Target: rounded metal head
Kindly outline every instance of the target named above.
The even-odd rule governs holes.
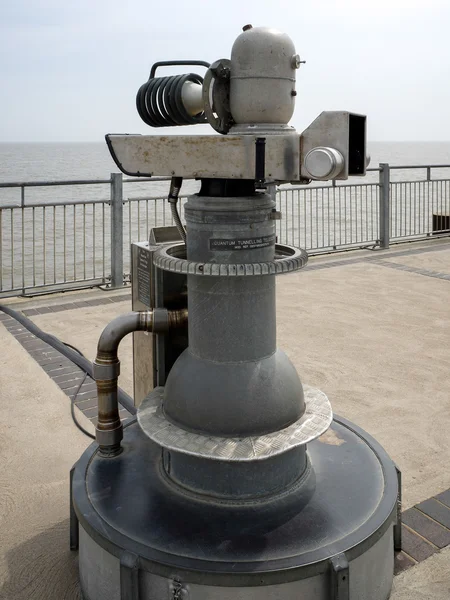
[[[230,83],[230,110],[236,124],[274,123],[284,125],[288,123],[293,114],[295,102],[293,93],[295,89],[296,51],[293,43],[288,35],[272,28],[264,27],[251,27],[240,34],[233,45],[231,56]]]

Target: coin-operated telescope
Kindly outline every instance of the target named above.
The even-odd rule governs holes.
[[[366,166],[366,117],[347,112],[324,112],[300,135],[289,124],[296,96],[295,75],[301,61],[289,36],[272,29],[247,26],[232,46],[231,58],[200,64],[208,69],[203,80],[197,73],[156,78],[156,70],[170,63],[156,63],[137,95],[137,108],[144,122],[155,128],[208,122],[220,135],[107,135],[107,143],[121,171],[136,176],[171,176],[170,199],[177,228],[152,228],[150,239],[132,244],[132,311],[109,324],[100,338],[95,366],[98,395],[97,441],[82,456],[72,472],[72,547],[79,547],[81,587],[88,600],[236,600],[274,599],[387,600],[392,585],[394,548],[400,546],[398,471],[381,447],[355,424],[333,416],[330,403],[323,392],[303,384],[289,358],[276,345],[275,276],[303,268],[307,261],[306,251],[276,243],[275,220],[281,218],[267,185],[364,176]],[[123,425],[118,410],[118,343],[128,333],[134,334],[134,374],[137,417]],[[176,208],[182,178],[200,179],[200,191],[190,197],[184,207],[185,227]]]
[[[154,63],[149,80],[140,87],[136,99],[137,109],[144,122],[153,127],[166,127],[207,123],[226,137],[198,136],[160,136],[108,135],[107,140],[114,159],[123,172],[132,175],[171,175],[188,178],[227,178],[260,182],[265,179],[282,183],[310,180],[346,179],[352,175],[364,176],[366,167],[366,117],[343,111],[324,112],[300,135],[288,124],[293,114],[297,92],[295,88],[296,72],[302,63],[291,39],[287,35],[269,28],[248,26],[234,43],[230,59],[219,59],[211,65],[202,61],[171,61]],[[205,77],[192,73],[183,75],[155,77],[157,69],[169,65],[201,65],[207,68]]]

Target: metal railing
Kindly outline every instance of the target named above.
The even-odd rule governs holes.
[[[107,285],[113,288],[121,287],[130,277],[130,242],[146,239],[152,226],[174,224],[166,201],[169,178],[127,179],[114,172],[109,179],[68,181],[0,183],[0,296],[56,291],[88,286]],[[275,222],[279,242],[306,248],[310,254],[347,248],[369,246],[388,248],[391,242],[450,233],[450,165],[400,166],[392,167],[384,163],[370,170],[365,180],[309,186],[282,186],[276,193],[277,208],[282,212],[283,220]],[[405,181],[400,177],[405,171],[411,175]]]
[[[389,241],[398,241],[402,239],[409,239],[450,234],[450,165],[404,166],[391,167],[387,164],[381,164],[380,169],[380,183],[383,193],[382,204],[386,213],[385,218],[386,223],[385,230],[384,248],[389,247]],[[411,179],[404,181],[390,181],[390,174],[392,170],[410,171],[415,170],[425,171],[425,178]],[[437,177],[432,178],[433,171],[438,171]]]
[[[280,189],[277,194],[277,204],[283,215],[283,220],[277,223],[277,236],[281,242],[304,248],[311,254],[321,251],[330,251],[349,246],[373,244],[377,244],[379,239],[379,209],[378,186],[374,184],[357,184],[359,185],[317,186],[309,188],[304,186]]]
[[[89,286],[108,285],[115,288],[122,286],[130,265],[129,246],[131,241],[146,238],[142,225],[166,224],[170,211],[165,212],[166,196],[148,197],[144,200],[123,197],[124,185],[142,191],[148,186],[148,179],[137,178],[123,179],[122,174],[112,173],[110,179],[98,180],[85,180],[0,183],[0,297],[21,294],[30,294],[48,291],[57,291]],[[151,213],[156,214],[156,207],[162,207],[163,218],[152,219]],[[168,178],[153,178],[150,183],[154,187],[156,182],[167,182]],[[147,210],[146,218],[142,219],[143,205]],[[6,201],[1,197],[4,191],[8,192]]]

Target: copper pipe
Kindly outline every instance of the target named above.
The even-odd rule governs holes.
[[[187,322],[187,309],[171,311],[161,308],[157,308],[150,311],[127,313],[116,318],[107,325],[100,336],[97,349],[97,356],[94,362],[94,378],[97,384],[98,406],[98,420],[96,428],[96,438],[102,456],[115,456],[121,452],[121,441],[123,437],[123,428],[119,414],[118,397],[118,377],[120,373],[120,362],[118,358],[118,348],[121,340],[128,334],[135,331],[145,331],[155,333],[165,333],[170,329],[178,328]]]

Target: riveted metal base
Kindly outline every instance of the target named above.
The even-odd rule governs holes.
[[[168,484],[161,471],[161,448],[148,439],[136,423],[124,430],[124,450],[121,455],[110,459],[100,457],[95,443],[89,447],[76,465],[72,479],[72,502],[79,524],[79,560],[82,591],[89,600],[151,600],[158,599],[227,600],[284,599],[333,600],[349,598],[355,600],[386,600],[389,596],[393,577],[394,557],[393,527],[396,520],[398,485],[395,466],[380,446],[367,434],[346,420],[336,417],[327,433],[307,446],[311,470],[303,494],[299,494],[296,505],[284,511],[283,505],[266,501],[232,507],[207,497],[199,503]],[[270,512],[274,510],[279,513],[276,520]]]

